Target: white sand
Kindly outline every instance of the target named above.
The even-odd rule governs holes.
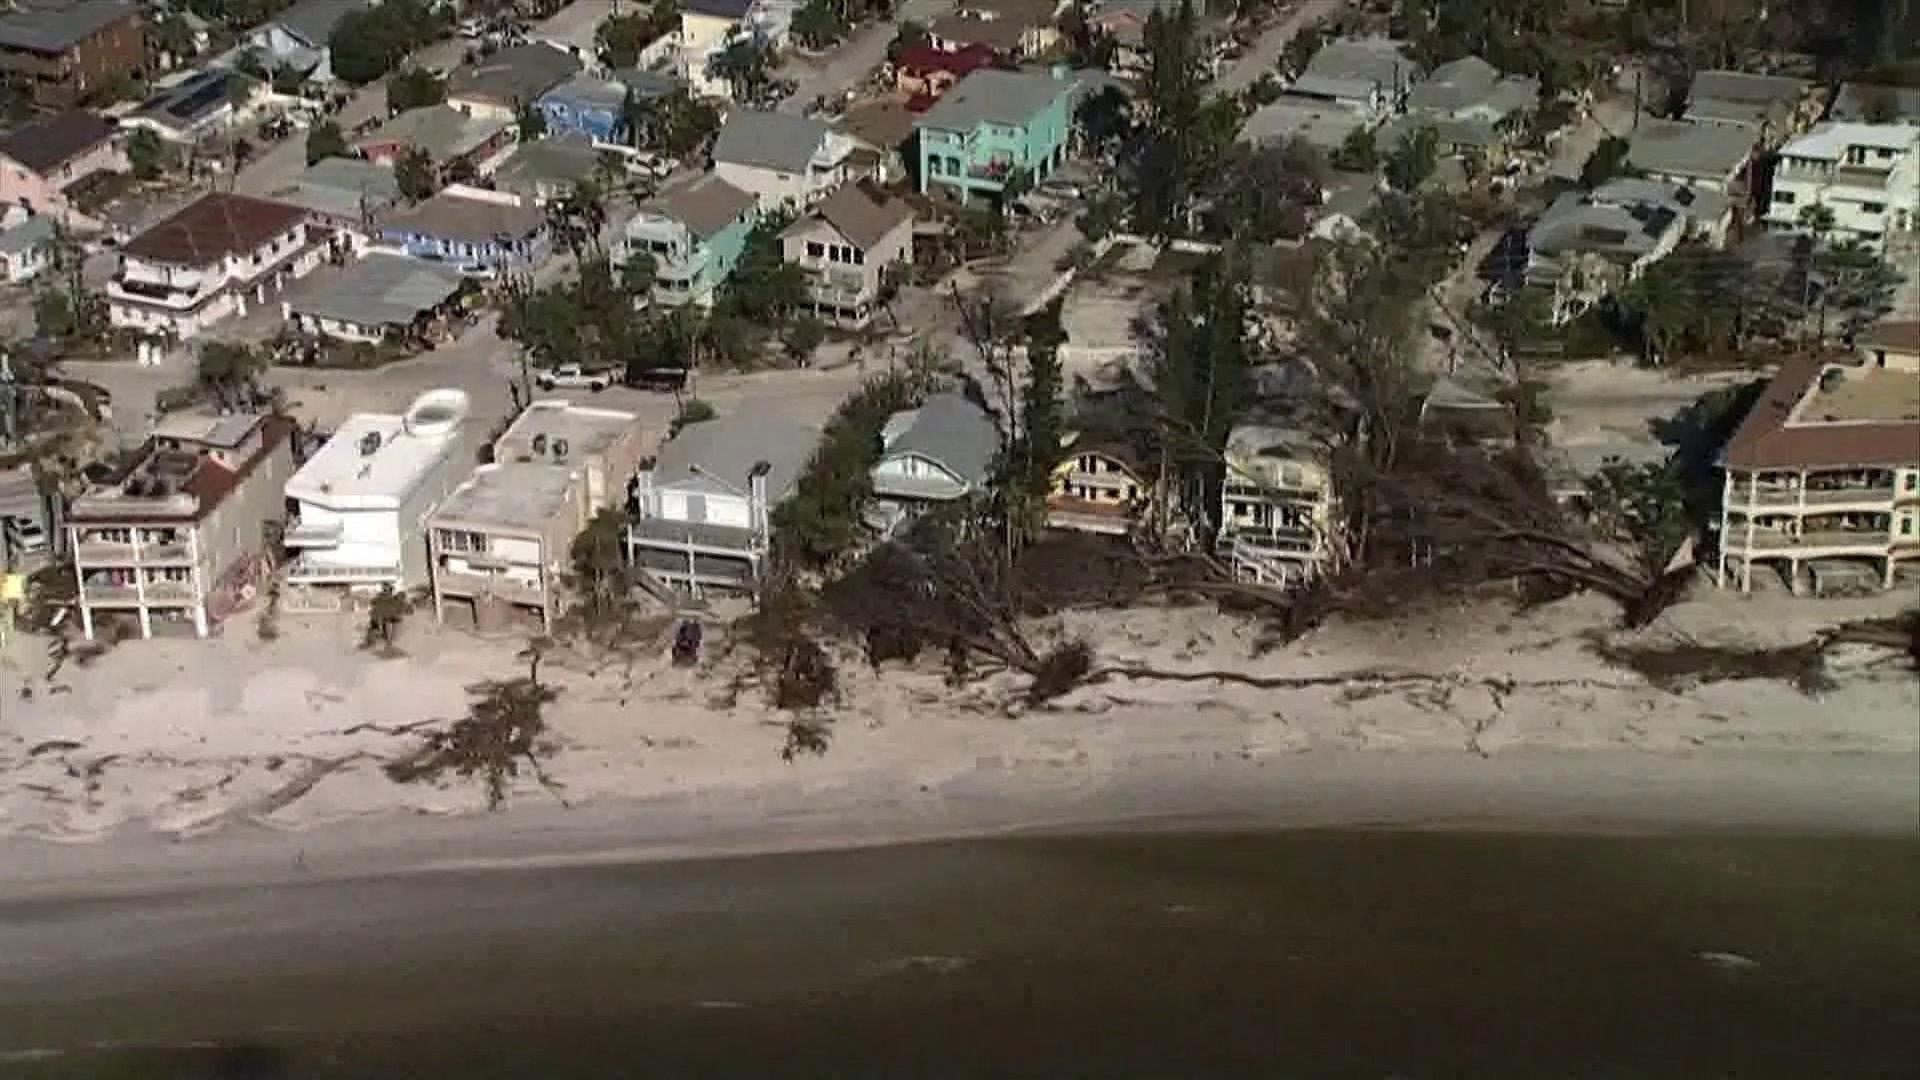
[[[548,717],[559,747],[544,765],[558,796],[523,774],[505,812],[470,827],[504,835],[574,833],[577,847],[616,843],[637,816],[676,824],[649,842],[682,852],[805,842],[838,843],[1051,822],[1288,808],[1287,821],[1472,816],[1476,798],[1526,795],[1527,819],[1686,820],[1696,806],[1704,824],[1820,823],[1910,828],[1920,812],[1920,681],[1889,651],[1852,647],[1832,657],[1837,687],[1815,699],[1773,681],[1726,682],[1670,694],[1593,658],[1574,638],[1608,617],[1607,605],[1580,598],[1526,616],[1492,608],[1402,619],[1396,626],[1333,626],[1294,646],[1256,654],[1257,627],[1203,608],[1075,615],[1049,629],[1096,641],[1101,662],[1267,675],[1344,677],[1324,688],[1264,690],[1215,682],[1105,681],[1036,712],[1018,708],[1012,680],[947,691],[933,667],[875,675],[847,660],[848,695],[826,756],[782,761],[783,722],[751,690],[726,703],[726,672],[674,670],[659,647],[637,661],[569,655],[549,660],[542,675],[563,689]],[[404,628],[405,658],[378,660],[354,649],[358,628],[344,621],[287,622],[281,640],[263,643],[243,618],[221,640],[129,642],[47,683],[41,643],[23,639],[0,679],[0,837],[11,837],[0,878],[32,876],[19,838],[78,841],[200,835],[253,825],[284,833],[348,821],[357,846],[400,835],[394,815],[478,815],[485,807],[477,781],[396,785],[379,767],[416,746],[418,735],[365,730],[462,716],[471,682],[522,672],[517,641],[486,642],[416,621]],[[1651,634],[1792,642],[1843,619],[1898,610],[1912,595],[1839,602],[1709,594],[1672,611]],[[1673,778],[1672,797],[1636,809],[1635,776]],[[1401,804],[1384,788],[1419,781],[1453,793]],[[1390,669],[1434,678],[1380,682],[1367,673]],[[1314,786],[1340,760],[1340,794]],[[1194,802],[1193,787],[1236,795]]]

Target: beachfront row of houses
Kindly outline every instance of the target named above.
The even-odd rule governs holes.
[[[172,622],[204,636],[227,615],[272,587],[283,611],[333,611],[386,586],[430,596],[433,612],[485,629],[527,622],[549,628],[564,609],[573,540],[604,509],[626,511],[625,551],[645,589],[659,596],[751,591],[769,554],[773,512],[792,493],[818,441],[818,432],[771,415],[730,415],[689,425],[665,442],[629,412],[553,399],[533,401],[489,446],[480,446],[464,393],[438,389],[422,395],[402,414],[356,414],[317,448],[303,446],[293,421],[278,415],[176,416],[165,421],[135,456],[71,503],[66,519],[81,627],[90,638],[108,615],[130,615],[143,637]],[[1223,541],[1236,552],[1264,550],[1272,574],[1303,576],[1325,555],[1332,500],[1323,467],[1283,433],[1248,427],[1233,436],[1231,478],[1223,492]],[[998,427],[978,402],[949,391],[889,420],[873,475],[876,500],[869,520],[878,535],[891,535],[928,506],[969,498],[985,489],[999,446]],[[1157,504],[1151,475],[1122,444],[1076,439],[1064,448],[1048,510],[1055,528],[1124,536]]]

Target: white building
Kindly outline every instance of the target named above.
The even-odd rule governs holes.
[[[294,280],[305,276],[326,259],[326,245],[309,236],[305,210],[236,194],[211,192],[123,245],[119,269],[106,285],[110,324],[143,333],[151,340],[139,347],[140,362],[157,364],[165,343],[191,340],[225,317],[246,315],[251,305],[264,304]]]
[[[401,592],[430,583],[426,530],[431,513],[470,473],[478,449],[471,437],[468,395],[455,389],[431,390],[415,400],[404,414],[354,414],[285,486],[285,496],[295,514],[284,535],[283,546],[298,553],[284,571],[283,603],[293,610],[338,609],[350,593],[375,591],[389,585]]]
[[[1772,225],[1797,229],[1808,206],[1824,206],[1832,215],[1835,239],[1853,239],[1877,247],[1886,233],[1920,230],[1920,128],[1903,124],[1827,123],[1786,143],[1782,148],[1765,220]]]

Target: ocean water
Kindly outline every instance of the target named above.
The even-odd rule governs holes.
[[[1,908],[0,1063],[2,1076],[118,1078],[793,1076],[1881,1076],[1920,1075],[1920,842],[1886,838],[1729,836],[1675,839],[1346,831],[1255,833],[1166,833],[999,840],[674,864],[436,874]]]

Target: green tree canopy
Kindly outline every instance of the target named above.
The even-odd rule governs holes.
[[[349,148],[340,126],[332,120],[324,120],[308,131],[305,147],[306,160],[309,166],[327,158],[347,155]]]
[[[387,98],[389,111],[397,113],[440,104],[447,98],[445,81],[418,67],[407,64],[387,78]]]

